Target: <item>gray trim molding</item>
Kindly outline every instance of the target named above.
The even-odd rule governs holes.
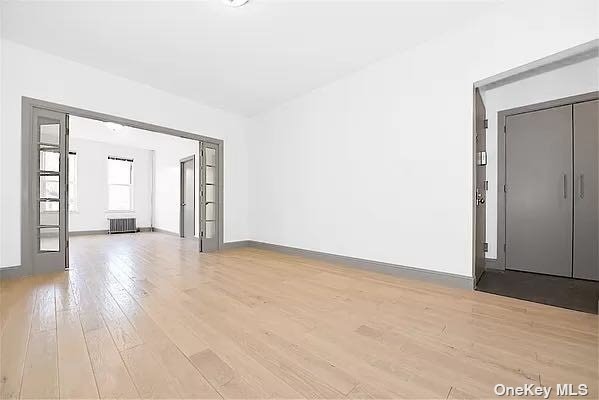
[[[243,241],[238,241],[228,242],[224,243],[223,248],[224,250],[228,250],[245,247],[250,247],[252,242],[253,241],[247,240],[241,240]]]
[[[406,266],[340,255],[274,244],[249,240],[248,241],[230,242],[228,248],[236,248],[245,246],[305,257],[334,263],[345,266],[406,278],[414,279],[436,283],[450,287],[454,287],[471,290],[473,289],[473,281],[472,277],[423,269],[419,268]]]
[[[30,275],[27,273],[29,269],[23,268],[19,265],[20,266],[12,266],[8,267],[0,268],[0,279],[15,279]]]
[[[599,56],[599,39],[593,40],[548,56],[509,70],[479,81],[475,82],[474,86],[483,90],[487,90],[508,84],[523,79],[546,72],[554,70]]]
[[[152,230],[152,232],[156,232],[166,234],[175,236],[180,237],[180,234],[172,231],[167,230],[160,228],[153,227]]]

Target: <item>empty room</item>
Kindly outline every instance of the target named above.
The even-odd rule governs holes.
[[[599,398],[599,0],[384,0],[8,1],[0,1],[0,399],[388,399]]]

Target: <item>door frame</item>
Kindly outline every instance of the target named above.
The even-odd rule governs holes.
[[[475,269],[476,263],[476,203],[475,199],[476,193],[476,144],[476,116],[477,112],[475,98],[477,88],[483,91],[508,84],[523,79],[596,57],[599,55],[599,39],[595,39],[572,47],[494,75],[474,82],[472,86],[472,125],[471,160],[472,170],[470,192],[471,218],[471,266],[472,288],[476,289]],[[495,260],[486,259],[487,266],[495,264]],[[498,176],[500,173],[500,168],[498,168]],[[498,219],[498,227],[500,226]]]
[[[194,171],[193,182],[194,182],[193,195],[194,199],[193,204],[194,226],[193,227],[194,233],[194,237],[196,232],[195,226],[196,214],[196,165],[195,154],[187,157],[180,159],[180,212],[180,237],[184,238],[184,205],[183,207],[184,195],[183,197],[185,183],[184,180],[184,166],[185,162],[193,161],[193,173]]]
[[[495,269],[506,270],[506,193],[504,190],[506,171],[506,156],[505,152],[506,138],[506,122],[508,117],[531,112],[538,111],[595,100],[599,98],[599,90],[587,93],[561,98],[500,111],[497,114],[497,216],[497,257],[494,266]]]
[[[32,258],[34,247],[34,241],[30,234],[32,227],[32,217],[29,211],[32,193],[30,193],[32,139],[35,132],[33,128],[33,109],[38,108],[95,120],[103,122],[112,122],[118,124],[162,134],[194,140],[198,142],[198,149],[201,142],[207,142],[217,146],[219,159],[223,161],[224,149],[224,140],[161,126],[112,115],[24,96],[22,96],[21,101],[21,208],[21,265],[19,272],[15,275],[24,276],[46,271],[33,271]],[[219,175],[219,183],[218,194],[219,198],[218,231],[218,250],[223,249],[224,239],[224,172],[221,168]],[[201,250],[200,241],[198,241],[198,249]],[[68,225],[67,227],[67,243],[68,241]]]

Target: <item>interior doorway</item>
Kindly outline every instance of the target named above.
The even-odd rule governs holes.
[[[478,290],[597,314],[599,294],[599,122],[599,91],[501,111],[498,113],[499,127],[499,167],[504,173],[499,176],[498,185],[503,187],[498,200],[500,210],[498,224],[501,231],[498,240],[505,243],[493,269],[487,269],[479,283]]]
[[[474,152],[475,178],[473,192],[475,221],[473,255],[473,279],[478,290],[597,314],[599,307],[599,180],[599,102],[599,79],[596,73],[599,62],[599,42],[592,41],[475,83],[473,88],[482,95],[474,101],[475,138],[479,131],[477,121],[485,109],[488,122],[486,180],[486,218],[482,219],[478,213],[482,172],[478,166],[481,156],[477,145]],[[478,244],[484,241],[485,245],[484,269],[481,278]]]
[[[193,166],[191,180],[186,186],[192,185],[191,193],[184,193],[185,197],[191,199],[190,212],[180,216],[175,207],[171,214],[180,220],[177,224],[186,227],[175,235],[198,236],[197,251],[210,251],[222,249],[223,243],[223,185],[224,181],[222,164],[225,143],[221,140],[199,135],[54,103],[23,97],[22,106],[22,210],[21,253],[23,261],[23,275],[60,271],[70,267],[69,252],[69,210],[74,184],[68,169],[72,158],[79,166],[84,163],[85,154],[70,148],[71,135],[69,124],[70,119],[89,119],[101,124],[112,124],[133,129],[143,130],[158,136],[181,138],[194,141],[202,168],[199,188],[200,196],[196,197],[195,192],[198,188],[196,181],[196,158],[186,165]],[[105,193],[109,204],[117,204],[119,210],[111,210],[109,205],[104,211],[131,212],[133,207],[124,206],[120,203],[134,204],[133,196],[125,196],[135,182],[133,171],[137,161],[133,158],[110,155],[104,159],[103,166],[108,168],[107,175],[115,177],[114,182],[108,181],[109,190],[114,196]],[[135,225],[130,225],[129,218],[115,218],[118,226],[123,227],[122,232],[140,231]],[[111,159],[113,163],[127,164],[122,168],[115,169],[131,171],[125,174],[111,174]],[[106,218],[110,223],[99,233],[104,234],[112,231],[112,219]],[[152,169],[152,165],[139,165],[138,172],[146,172]],[[196,213],[196,198],[203,199],[199,207],[205,211]],[[150,232],[154,230],[151,224],[144,229]],[[211,192],[211,199],[206,198],[206,192]],[[78,234],[99,234],[86,231]],[[210,153],[206,155],[204,148],[210,149]],[[97,197],[104,198],[99,192]]]
[[[180,236],[183,237],[191,238],[195,236],[195,227],[196,223],[195,216],[195,156],[192,155],[181,160],[180,163]]]

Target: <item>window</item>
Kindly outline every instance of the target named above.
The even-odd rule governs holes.
[[[133,211],[133,160],[114,157],[108,157],[108,211]]]
[[[68,188],[69,212],[78,211],[77,192],[77,154],[74,152],[69,152],[68,159],[68,174],[69,172],[68,181],[69,186]]]

